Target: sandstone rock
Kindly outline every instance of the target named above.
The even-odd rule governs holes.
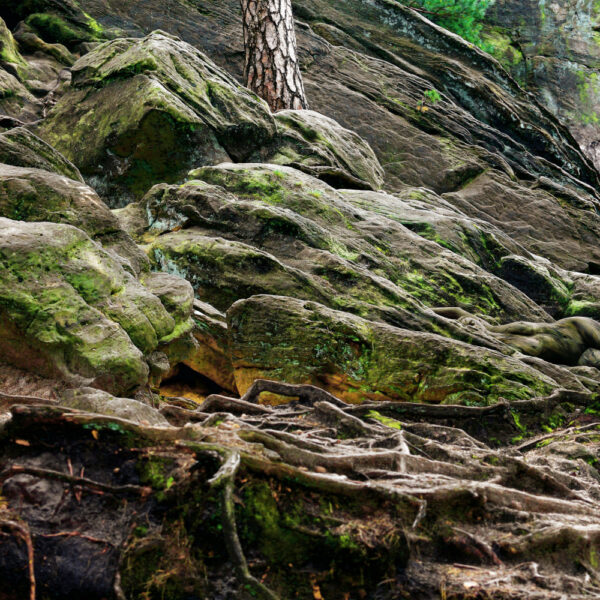
[[[40,134],[72,160],[111,206],[122,206],[136,197],[141,197],[154,183],[178,181],[191,166],[243,158],[271,139],[275,132],[273,119],[265,103],[237,84],[200,52],[184,42],[160,32],[156,32],[141,40],[121,39],[103,44],[79,60],[73,67],[73,89],[62,98],[41,127]]]
[[[24,117],[26,120],[34,112],[34,108],[36,101],[33,96],[15,75],[0,67],[0,115],[18,120]]]
[[[43,375],[58,377],[74,382],[87,382],[111,392],[125,393],[145,383],[148,372],[142,353],[133,343],[126,330],[96,307],[103,305],[133,334],[142,325],[133,321],[115,306],[111,297],[111,293],[129,289],[126,273],[84,233],[68,225],[24,223],[0,219],[0,255],[3,268],[0,274],[0,306],[2,329],[1,359],[18,366],[34,370]]]
[[[200,169],[190,174],[214,185],[220,185],[246,202],[228,206],[221,214],[233,223],[229,215],[232,211],[249,215],[236,219],[239,224],[234,232],[235,237],[272,253],[285,263],[306,273],[334,300],[342,295],[373,304],[406,306],[418,310],[414,297],[428,306],[452,306],[463,303],[475,311],[508,320],[524,311],[536,314],[536,319],[545,320],[547,316],[515,290],[471,263],[433,242],[424,239],[375,209],[359,208],[360,202],[348,203],[362,194],[341,195],[326,184],[293,169],[264,165],[222,165]],[[387,196],[369,196],[370,192],[365,192],[375,206],[379,201],[395,202]],[[215,216],[211,216],[214,229],[228,230],[232,226],[216,225]],[[205,229],[212,226],[197,220],[196,227]],[[274,293],[289,295],[286,290]]]
[[[600,66],[600,52],[597,41],[597,26],[600,11],[594,2],[582,3],[571,0],[558,0],[547,5],[533,1],[501,0],[492,6],[486,17],[490,31],[494,31],[506,42],[520,50],[522,61],[503,60],[504,65],[520,79],[549,110],[565,122],[596,167],[600,166],[600,128],[599,124],[600,104],[600,87],[597,80],[597,71]],[[488,40],[494,42],[493,36]]]
[[[575,193],[549,185],[545,179],[532,187],[526,187],[520,182],[512,181],[506,176],[490,170],[473,179],[456,192],[443,194],[443,198],[465,214],[495,225],[516,242],[532,253],[551,260],[556,266],[571,270],[585,272],[590,268],[590,264],[599,261],[600,253],[596,241],[600,231],[600,220],[594,197],[582,197]]]
[[[57,43],[47,43],[36,34],[33,29],[24,22],[21,22],[18,28],[14,31],[14,36],[23,52],[30,53],[40,53],[48,55],[52,57],[63,65],[71,67],[76,62],[76,58],[64,45]]]
[[[366,320],[313,303],[284,297],[256,296],[233,305],[227,314],[232,359],[237,387],[243,394],[255,379],[262,378],[298,383],[315,383],[347,401],[360,401],[368,398],[382,400],[391,399],[408,401],[487,404],[495,402],[501,397],[511,400],[528,398],[547,393],[557,385],[553,380],[514,358],[435,335],[404,330]]]
[[[8,63],[9,67],[15,70],[17,75],[24,77],[27,71],[27,64],[19,52],[16,42],[11,32],[2,18],[0,18],[0,64]]]
[[[160,299],[162,303],[173,317],[180,321],[187,321],[192,311],[192,307],[194,299],[193,289],[190,283],[182,278],[170,275],[166,273],[154,273],[145,273],[141,278],[143,285],[156,296]]]
[[[383,184],[383,170],[370,146],[355,133],[342,127],[335,121],[319,113],[312,111],[285,110],[278,112],[275,116],[278,132],[274,147],[260,153],[263,162],[292,166],[302,170],[329,183],[335,187],[367,189],[380,189]]]
[[[0,219],[0,262],[4,265],[0,275],[0,306],[3,344],[0,350],[3,359],[17,366],[26,366],[48,376],[58,376],[68,381],[91,383],[112,393],[127,393],[146,382],[149,371],[141,352],[148,354],[183,329],[192,325],[182,312],[173,311],[176,318],[170,315],[157,297],[145,288],[112,257],[82,231],[68,225],[44,223],[26,223]]]
[[[147,269],[147,259],[130,238],[121,228],[116,218],[93,190],[83,183],[75,181],[57,173],[34,168],[24,168],[0,164],[0,216],[15,220],[34,222],[44,221],[69,224],[83,230],[93,239],[103,244],[106,248],[115,251],[132,272],[137,274],[143,269]],[[29,135],[14,134],[14,130],[0,136],[0,151],[8,145],[8,152],[17,153],[19,158],[26,157],[21,162],[28,161],[45,165],[50,163],[57,164],[62,171],[70,172],[69,163],[44,143]],[[28,144],[31,153],[23,148],[24,144]]]
[[[69,161],[51,146],[25,128],[17,127],[0,134],[0,163],[21,167],[27,167],[51,171],[82,183],[83,179],[77,168]]]
[[[229,344],[226,317],[210,305],[196,300],[194,304],[193,319],[195,323],[194,337],[199,346],[183,362],[196,372],[206,377],[221,387],[236,394],[237,390],[229,348]]]
[[[117,398],[106,392],[96,389],[84,387],[65,391],[61,396],[60,405],[88,412],[107,416],[111,416],[146,425],[162,427],[168,426],[167,420],[155,409],[137,400],[126,398]]]

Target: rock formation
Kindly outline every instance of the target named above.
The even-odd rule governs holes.
[[[593,103],[594,16],[570,34],[576,7],[561,1],[520,21],[526,6],[498,0],[484,33],[500,61],[392,0],[298,0],[294,6],[302,67],[311,110],[274,113],[240,83],[244,64],[238,1],[34,0],[0,7],[0,195],[0,571],[2,600],[46,598],[379,598],[595,598],[600,592],[599,446],[600,324],[600,182],[594,150],[596,120],[576,121]],[[563,67],[586,69],[582,87]],[[565,94],[550,85],[560,70]],[[572,104],[576,88],[590,94]]]

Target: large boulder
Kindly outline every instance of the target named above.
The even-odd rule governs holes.
[[[154,183],[179,181],[190,167],[233,159],[242,160],[274,136],[275,124],[266,104],[237,83],[192,46],[161,32],[156,32],[142,39],[119,39],[103,44],[80,59],[73,67],[72,90],[61,99],[41,126],[40,134],[78,166],[86,178],[112,206],[123,206],[133,199],[141,197]]]
[[[75,166],[51,146],[30,131],[22,127],[17,127],[0,134],[0,163],[21,167],[29,167],[53,172],[83,183],[83,178]]]
[[[193,179],[182,186],[159,186],[151,191],[137,208],[140,218],[146,218],[146,234],[139,237],[149,243],[149,255],[159,268],[188,277],[201,299],[224,311],[234,300],[258,293],[290,295],[348,309],[361,303],[373,306],[403,308],[419,314],[424,308],[419,302],[431,307],[460,305],[473,311],[506,322],[528,313],[532,320],[546,320],[550,317],[523,294],[497,277],[433,241],[425,239],[376,209],[355,201],[358,192],[349,198],[322,181],[292,168],[260,164],[223,164],[194,170],[190,175]],[[394,202],[393,198],[382,193],[381,200]]]
[[[111,255],[90,239],[86,233],[69,225],[45,223],[25,223],[2,218],[0,222],[0,306],[0,360],[69,382],[92,384],[116,395],[128,393],[147,382],[148,367],[144,358],[184,325],[170,315],[157,297],[145,288]]]
[[[115,251],[125,265],[136,274],[148,267],[146,258],[133,241],[121,228],[117,219],[92,189],[83,183],[56,173],[36,168],[25,168],[0,164],[0,217],[21,221],[36,222],[49,222],[70,224],[84,231],[94,240],[102,243],[105,248]],[[60,161],[60,156],[49,151],[44,142],[29,144],[30,148],[40,145],[42,154],[38,153],[36,149],[37,162],[45,164],[52,162],[73,175],[77,176],[77,171],[71,172],[66,161]],[[11,148],[15,148],[13,141],[19,137],[3,134],[8,137]],[[0,154],[2,151],[3,140],[0,135]],[[31,142],[32,138],[21,136],[27,142]]]
[[[460,404],[465,403],[490,404],[502,398],[517,400],[549,393],[557,384],[553,380],[515,358],[431,334],[400,329],[329,309],[319,304],[284,297],[256,296],[234,304],[227,313],[232,359],[236,383],[241,394],[258,378],[295,383],[315,384],[350,402],[370,399]]]
[[[380,189],[383,184],[383,170],[371,147],[356,133],[344,128],[335,121],[317,112],[306,110],[282,110],[275,115],[278,133],[272,146],[259,153],[263,162],[293,166],[326,181],[335,187],[367,189]]]

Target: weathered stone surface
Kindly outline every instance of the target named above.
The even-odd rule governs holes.
[[[290,168],[252,164],[208,167],[193,172],[191,176],[222,187],[243,201],[229,204],[229,196],[223,196],[224,207],[218,211],[200,198],[195,210],[204,211],[208,215],[193,222],[195,229],[212,229],[273,254],[285,264],[306,274],[327,299],[324,303],[350,306],[355,299],[374,305],[404,307],[419,310],[415,297],[428,306],[469,305],[477,312],[511,321],[510,314],[535,313],[537,319],[545,320],[547,316],[513,288],[473,264],[434,242],[423,238],[375,209],[379,199],[393,203],[395,198],[383,194],[370,196],[371,192],[364,192],[372,201],[371,208],[362,208],[359,201],[352,203],[362,192],[342,195],[325,183]],[[324,302],[313,294],[304,298]],[[186,192],[172,191],[176,194],[186,197]],[[186,207],[192,205],[188,194]],[[278,294],[289,295],[283,288]],[[163,195],[163,205],[170,205]],[[194,185],[193,180],[181,189]],[[174,240],[179,234],[175,233],[169,238]],[[262,293],[275,293],[265,288]],[[233,222],[239,223],[232,232]],[[164,243],[160,237],[156,243]]]
[[[16,76],[4,69],[0,68],[0,115],[11,117],[15,119],[26,118],[33,114],[36,101],[32,95]]]
[[[92,413],[97,413],[102,415],[116,417],[141,424],[155,426],[168,426],[168,422],[157,410],[146,404],[134,399],[115,397],[108,393],[97,389],[83,387],[66,391],[61,395],[60,405]]]
[[[293,166],[319,178],[339,188],[380,189],[383,184],[383,170],[370,146],[355,133],[342,127],[333,120],[313,111],[305,110],[283,110],[275,115],[278,133],[272,148],[260,152],[261,161],[271,163]]]
[[[154,272],[144,274],[141,278],[143,285],[150,291],[160,299],[162,303],[173,317],[182,322],[187,321],[192,311],[192,307],[194,299],[193,289],[190,283],[182,278],[164,273],[158,273]]]
[[[310,106],[357,133],[370,144],[384,168],[386,188],[403,194],[407,186],[427,188],[441,194],[454,192],[470,196],[468,202],[453,202],[465,218],[486,220],[528,251],[551,260],[563,268],[588,271],[590,263],[599,264],[597,201],[592,190],[581,181],[598,188],[595,171],[579,149],[571,134],[519,87],[494,60],[406,10],[387,2],[300,0],[294,6],[296,17],[311,25],[299,28],[299,42]],[[240,37],[239,9],[235,0],[225,0],[217,6],[202,2],[202,13],[182,2],[174,2],[166,12],[157,2],[150,11],[136,0],[116,9],[107,6],[104,0],[84,0],[85,9],[102,21],[116,23],[139,36],[156,26],[157,18],[161,27],[204,49],[218,64],[240,77],[243,49]],[[423,95],[427,90],[438,90],[442,100],[432,103]],[[335,30],[336,38],[327,37],[335,46],[314,34]]]
[[[17,127],[0,134],[0,163],[21,167],[29,167],[54,172],[69,178],[83,183],[83,179],[77,168],[69,161],[51,146],[25,128]]]
[[[445,403],[493,403],[501,397],[514,400],[528,398],[548,392],[557,385],[553,380],[516,359],[498,353],[426,333],[408,331],[369,321],[313,303],[284,297],[256,296],[233,305],[227,313],[232,359],[238,390],[243,394],[257,377],[291,382],[316,384],[349,401],[359,401],[365,398]]]
[[[38,53],[49,55],[63,65],[71,67],[76,61],[76,57],[64,45],[57,43],[48,43],[38,36],[31,27],[22,21],[14,32],[14,36],[23,52],[31,54]]]
[[[509,47],[518,48],[520,56],[513,56],[513,60],[503,60],[504,65],[520,79],[550,111],[559,117],[570,129],[586,153],[594,162],[596,166],[600,166],[600,86],[598,80],[598,70],[600,66],[600,50],[597,31],[600,7],[593,1],[558,0],[551,3],[539,2],[535,0],[498,0],[489,10],[486,18],[489,30],[487,38],[494,46],[508,43]]]
[[[11,363],[74,382],[87,382],[113,393],[129,392],[147,381],[148,369],[142,353],[150,353],[160,344],[165,344],[183,329],[192,327],[182,305],[170,315],[157,296],[148,291],[111,256],[83,232],[71,226],[46,223],[25,223],[3,219],[0,223],[0,261],[3,266],[0,276],[0,310],[2,314],[2,358]]]
[[[197,348],[183,362],[196,372],[206,377],[221,387],[237,394],[237,389],[231,359],[226,319],[225,315],[206,303],[195,300],[194,304],[193,319],[195,323],[194,337],[198,344]]]
[[[147,259],[130,238],[121,228],[117,219],[93,190],[82,182],[73,180],[59,174],[35,168],[24,168],[0,164],[0,216],[19,221],[64,223],[72,225],[84,231],[93,239],[99,242],[108,249],[115,251],[132,272],[137,274],[143,269],[147,269]],[[39,143],[49,160],[38,154],[38,162],[46,163],[50,160],[60,165],[59,155],[48,152],[45,143]],[[20,137],[12,137],[8,132],[9,142]],[[2,152],[3,141],[0,135],[0,152]],[[37,142],[29,148],[37,148]],[[28,143],[31,138],[25,137]]]
[[[153,332],[156,344],[156,333],[148,320],[144,326],[142,313],[132,305],[127,315],[122,302],[123,294],[132,295],[132,284],[120,266],[84,233],[68,225],[24,223],[0,219],[0,260],[3,266],[0,275],[1,347],[2,359],[16,365],[35,370],[42,375],[57,376],[68,381],[90,383],[114,393],[127,392],[145,383],[148,372],[142,353],[134,344],[128,333],[142,346]]]
[[[490,171],[477,176],[456,192],[444,194],[443,198],[465,214],[488,222],[496,226],[530,252],[548,259],[558,266],[567,269],[586,272],[597,262],[600,255],[596,241],[600,232],[600,218],[593,198],[579,195],[569,189],[552,186],[548,180],[542,179],[536,185],[528,187],[503,175]]]
[[[2,18],[0,18],[0,63],[4,65],[8,63],[7,67],[14,69],[18,75],[25,75],[27,70],[27,64],[19,52],[16,42],[11,32]]]
[[[337,42],[349,47],[333,46],[306,27],[299,28],[298,35],[306,85],[311,107],[359,134],[370,143],[384,167],[388,179],[422,185],[423,181],[407,181],[408,173],[426,178],[428,188],[435,179],[438,191],[449,191],[471,176],[477,168],[508,163],[521,173],[550,174],[573,181],[572,177],[596,186],[598,177],[568,132],[510,78],[497,62],[476,48],[395,2],[351,0],[300,0],[294,4],[295,16],[312,27],[324,24],[341,32]],[[116,9],[104,0],[83,0],[81,5],[101,22],[116,24],[135,35],[142,35],[159,26],[204,49],[219,65],[240,77],[243,64],[243,44],[237,0],[225,0],[217,5],[203,2],[200,6],[178,1],[169,4],[168,11],[159,1],[134,0]],[[442,94],[442,100],[426,112],[420,110],[427,89],[435,89]]]
[[[193,47],[161,32],[156,32],[141,40],[119,39],[102,45],[79,60],[73,67],[73,89],[61,99],[40,129],[40,134],[76,164],[87,179],[112,206],[122,206],[135,197],[141,197],[154,183],[178,181],[190,167],[233,159],[242,159],[271,138],[276,131],[273,119],[265,103],[240,86]]]

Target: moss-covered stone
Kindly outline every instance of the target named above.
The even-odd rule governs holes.
[[[45,41],[52,44],[61,44],[69,48],[73,48],[82,42],[88,42],[98,39],[96,34],[93,30],[80,27],[68,21],[61,16],[48,13],[33,13],[28,16],[25,22],[30,27]]]
[[[311,111],[286,110],[278,112],[275,117],[278,131],[272,147],[260,153],[262,161],[293,166],[331,183],[334,187],[368,189],[379,189],[383,183],[383,170],[373,151],[367,143],[355,133],[340,126],[337,122],[318,113]]]
[[[502,397],[511,400],[525,399],[550,392],[557,384],[548,377],[514,358],[430,334],[408,331],[372,322],[311,303],[283,297],[256,296],[247,300],[237,302],[227,313],[233,365],[238,389],[243,394],[255,379],[263,378],[296,383],[316,384],[351,402],[373,399],[388,399],[439,403],[490,404]]]
[[[156,32],[141,40],[121,39],[106,43],[81,58],[73,67],[73,89],[61,99],[41,128],[41,135],[72,160],[112,206],[122,206],[134,198],[140,198],[154,183],[178,181],[191,166],[242,158],[270,140],[276,130],[267,105],[236,83],[195,48],[161,32]]]
[[[136,274],[147,268],[147,259],[123,230],[115,217],[92,189],[79,181],[75,181],[59,174],[36,168],[22,168],[0,164],[0,216],[15,220],[33,222],[49,222],[69,224],[83,230],[94,240],[115,251],[129,270]],[[44,143],[30,134],[22,136],[14,129],[0,137],[0,154],[3,147],[8,146],[8,152],[17,152],[18,156],[32,159],[12,162],[31,162],[50,167],[49,161],[62,167],[61,170],[70,172],[69,164]],[[23,148],[25,142],[32,151]],[[36,148],[41,147],[40,154]]]
[[[17,72],[22,79],[26,78],[27,70],[27,64],[19,52],[17,45],[11,32],[2,18],[0,18],[0,62],[9,63]]]
[[[113,393],[124,394],[147,382],[148,369],[142,353],[148,354],[185,326],[192,328],[183,306],[173,311],[178,320],[172,317],[157,297],[141,285],[115,258],[81,231],[69,225],[42,223],[27,223],[0,219],[0,297],[2,358],[10,363],[72,382],[91,383]]]
[[[132,342],[125,329],[105,315],[97,307],[127,286],[125,274],[116,263],[81,231],[66,225],[23,223],[2,219],[0,223],[0,261],[2,265],[0,276],[0,305],[2,329],[2,358],[10,363],[69,381],[88,382],[112,392],[125,393],[145,383],[148,371],[141,352]],[[122,325],[129,329],[127,319],[122,318]]]
[[[300,271],[285,266],[270,254],[239,242],[228,241],[224,239],[204,236],[192,230],[162,235],[149,248],[149,255],[156,267],[168,273],[175,274],[185,278],[192,284],[198,298],[208,302],[220,310],[226,310],[234,301],[259,293],[285,293],[318,300],[322,294],[310,279]]]
[[[54,172],[79,182],[84,183],[81,175],[75,166],[51,146],[25,128],[17,127],[0,133],[0,163],[21,167],[29,167]]]

